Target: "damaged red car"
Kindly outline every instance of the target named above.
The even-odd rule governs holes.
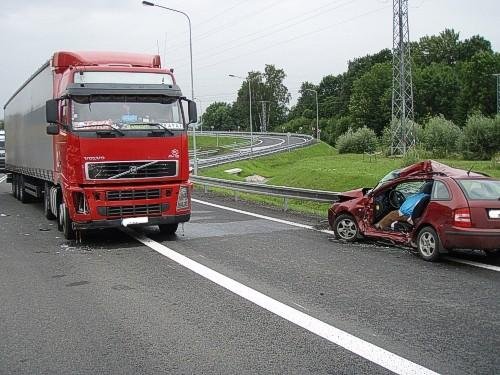
[[[479,173],[453,168],[432,160],[427,160],[402,169],[390,172],[372,189],[366,188],[340,193],[339,200],[330,207],[328,215],[329,223],[337,238],[346,241],[354,241],[365,237],[387,241],[397,244],[410,246],[417,249],[420,256],[427,261],[436,261],[440,254],[456,249],[476,249],[497,254],[500,248],[500,181]],[[390,227],[380,228],[377,224],[392,211],[399,210],[407,198],[418,193],[422,198],[414,207],[410,216],[392,223]]]

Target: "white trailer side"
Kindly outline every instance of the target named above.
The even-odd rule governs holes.
[[[45,180],[52,181],[54,166],[53,143],[53,137],[46,134],[45,102],[53,97],[53,73],[49,62],[47,62],[17,90],[5,105],[6,161],[6,170]]]

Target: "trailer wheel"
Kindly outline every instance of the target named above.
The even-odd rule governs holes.
[[[44,215],[48,220],[52,220],[56,218],[55,217],[52,212],[51,210],[50,203],[50,184],[47,182],[45,182],[44,189]]]
[[[26,193],[24,183],[24,176],[22,175],[20,175],[19,182],[19,200],[23,203],[27,203],[29,199],[27,194]]]
[[[158,225],[160,230],[160,233],[167,235],[174,235],[176,232],[178,228],[178,223],[174,223],[176,224],[162,224]]]
[[[68,208],[66,207],[64,203],[61,203],[60,208],[61,208],[60,215],[61,217],[62,231],[66,240],[73,240],[75,237],[75,232],[72,226],[72,221],[70,217]]]
[[[16,174],[13,175],[12,184],[12,191],[13,195],[17,200],[18,198],[18,187],[17,189],[18,183],[18,175]]]

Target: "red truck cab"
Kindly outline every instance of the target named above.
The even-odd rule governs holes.
[[[59,227],[67,238],[73,238],[76,232],[88,229],[138,225],[159,225],[161,232],[174,234],[179,223],[189,221],[191,211],[190,196],[192,185],[189,180],[189,166],[187,125],[197,119],[195,103],[183,97],[171,71],[160,68],[160,56],[123,53],[97,52],[56,52],[48,63],[31,78],[6,105],[6,114],[11,101],[15,102],[15,96],[30,86],[44,84],[43,79],[34,79],[39,75],[50,77],[50,86],[43,89],[52,94],[43,104],[43,123],[36,119],[37,130],[35,137],[40,135],[39,127],[43,125],[46,138],[28,155],[16,149],[16,145],[12,144],[14,158],[7,160],[7,168],[11,173],[14,195],[25,201],[28,195],[44,198],[45,215],[49,218],[57,218]],[[13,141],[18,147],[26,146],[25,138],[30,132],[21,123],[15,124],[12,116],[6,116],[7,130],[14,134]],[[46,160],[43,167],[36,158]]]

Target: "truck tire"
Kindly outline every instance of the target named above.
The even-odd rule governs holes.
[[[24,183],[24,176],[22,175],[20,175],[19,180],[19,200],[23,203],[28,203],[29,199],[28,194],[26,194]]]
[[[17,183],[18,175],[16,174],[14,174],[12,180],[12,193],[15,198],[18,199],[18,188],[17,190],[18,181]]]
[[[50,184],[47,182],[45,182],[44,189],[44,215],[48,220],[52,220],[56,218],[52,212],[51,210],[50,203]]]
[[[70,240],[76,239],[75,238],[75,232],[72,226],[72,221],[70,217],[68,208],[66,207],[64,203],[61,203],[60,207],[61,209],[60,213],[61,217],[61,221],[63,236],[64,234],[65,239]]]
[[[171,235],[170,236],[175,234],[178,228],[178,223],[174,223],[176,224],[162,224],[158,225],[160,230],[160,233],[167,235]]]

